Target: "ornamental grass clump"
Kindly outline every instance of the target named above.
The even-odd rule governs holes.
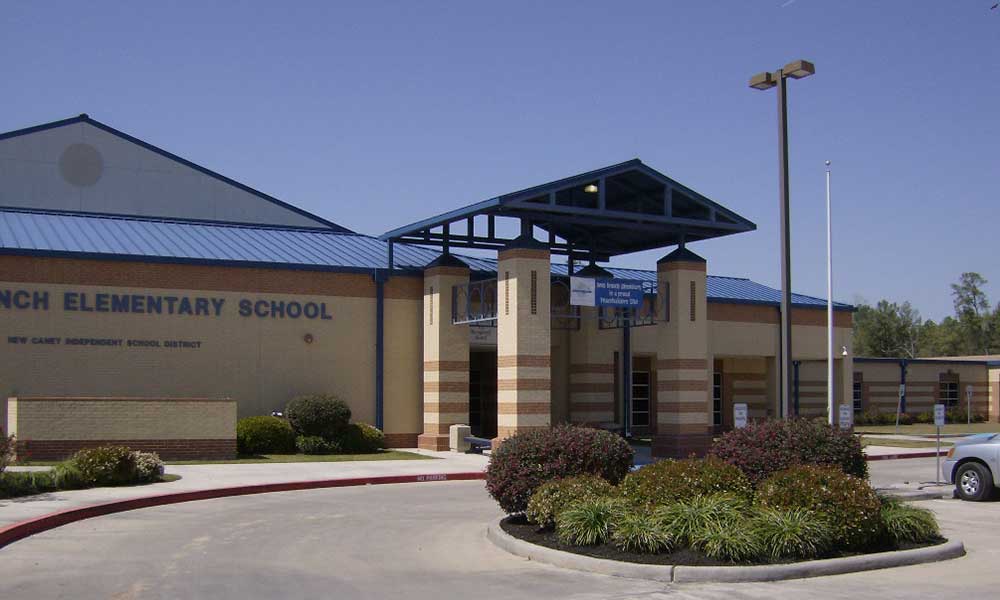
[[[786,509],[760,509],[752,519],[751,526],[766,555],[773,560],[790,559],[808,559],[817,557],[827,551],[831,546],[833,535],[832,528],[826,518],[812,511],[801,508]]]
[[[695,532],[690,541],[691,547],[716,560],[742,563],[753,561],[764,554],[763,546],[753,529],[742,523],[737,522],[728,524],[714,523]]]
[[[772,419],[752,421],[745,428],[735,429],[725,433],[713,444],[710,454],[740,469],[755,487],[774,473],[798,465],[810,465],[834,467],[849,475],[864,479],[868,477],[868,468],[859,439],[849,431],[833,427],[825,423],[800,418],[785,420]]]
[[[645,554],[652,554],[671,551],[675,544],[674,538],[651,514],[643,512],[624,512],[617,517],[612,524],[611,542],[619,549],[626,552]]]
[[[661,460],[630,473],[619,486],[621,497],[627,502],[637,507],[643,507],[651,510],[658,506],[666,505],[696,497],[726,494],[735,499],[751,499],[752,488],[748,479],[739,469],[716,458],[707,459]]]
[[[607,543],[612,533],[612,524],[623,512],[623,505],[619,500],[608,498],[599,498],[574,503],[560,513],[556,520],[556,532],[558,537],[563,543],[581,546],[589,546]]]
[[[679,543],[689,545],[700,535],[715,528],[729,528],[742,520],[747,507],[746,501],[731,495],[718,494],[707,496],[697,496],[655,508],[651,516],[661,529],[666,532]]]
[[[486,474],[487,490],[505,512],[512,514],[525,512],[531,496],[539,486],[555,479],[589,474],[600,477],[615,485],[628,473],[632,465],[633,451],[629,444],[619,436],[606,431],[576,426],[563,425],[550,428],[521,431],[508,438],[492,452]]]
[[[594,475],[581,475],[548,482],[542,485],[531,495],[525,514],[527,520],[541,528],[546,529],[554,527],[557,515],[573,503],[582,500],[591,500],[603,497],[609,497],[614,493],[615,487],[606,480]]]
[[[928,510],[907,505],[897,501],[886,499],[882,503],[881,516],[887,537],[895,546],[904,543],[923,543],[936,541],[941,539],[940,529],[934,515]]]
[[[865,480],[848,475],[836,468],[809,466],[796,466],[774,474],[759,485],[755,499],[760,508],[786,510],[801,509],[814,511],[827,520],[832,528],[832,542],[834,549],[841,550],[865,549],[877,543],[883,534],[881,501],[875,492]]]

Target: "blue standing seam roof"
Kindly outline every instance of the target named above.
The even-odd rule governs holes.
[[[166,262],[184,262],[350,271],[371,271],[387,268],[389,243],[364,235],[311,229],[180,221],[127,216],[114,216],[3,208],[0,212],[0,253],[77,256],[89,258],[120,258]],[[744,278],[708,276],[706,293],[710,301],[780,305],[780,291]],[[439,256],[439,251],[397,242],[394,246],[394,262],[397,269],[420,270]],[[614,277],[656,283],[656,271],[607,267]],[[456,255],[478,273],[496,274],[496,259]],[[793,293],[793,305],[820,307],[827,305],[824,299]],[[552,274],[566,277],[566,263],[552,263]],[[852,310],[849,304],[835,303],[837,310]]]

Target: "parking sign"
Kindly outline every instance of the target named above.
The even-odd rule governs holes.
[[[842,429],[850,429],[853,424],[853,405],[849,404],[843,404],[839,406],[839,427]]]
[[[934,404],[934,418],[936,427],[943,427],[945,423],[945,404]]]
[[[748,412],[746,403],[733,403],[734,419],[734,426],[738,429],[745,428],[747,424],[747,416]]]

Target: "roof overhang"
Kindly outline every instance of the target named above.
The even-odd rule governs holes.
[[[755,230],[754,223],[634,159],[630,161],[496,197],[389,231],[381,236],[382,240],[435,246],[500,250],[517,239],[497,235],[495,217],[517,218],[548,233],[548,240],[542,240],[554,254],[571,254],[575,257],[606,260],[611,256],[670,246]],[[485,221],[485,232],[478,218]]]

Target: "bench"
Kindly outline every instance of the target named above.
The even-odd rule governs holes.
[[[483,451],[492,448],[492,440],[486,438],[482,438],[474,436],[465,436],[463,440],[471,446],[466,452],[472,454],[483,454]]]

